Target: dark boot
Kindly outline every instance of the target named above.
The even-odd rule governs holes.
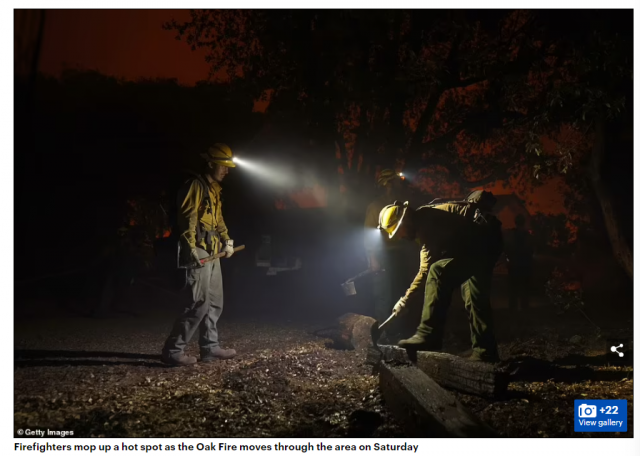
[[[216,347],[206,352],[201,354],[200,363],[207,363],[216,361],[220,360],[231,359],[236,356],[236,351],[233,349],[224,349],[220,347]]]
[[[432,339],[431,340],[427,337],[415,334],[408,339],[401,340],[398,342],[398,346],[405,349],[409,350],[424,351],[442,351],[442,342],[437,342]]]
[[[197,363],[197,358],[193,356],[188,356],[183,353],[179,354],[180,355],[176,355],[162,354],[161,361],[165,364],[177,367],[180,367],[190,365]]]

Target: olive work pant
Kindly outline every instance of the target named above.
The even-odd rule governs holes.
[[[223,284],[219,258],[215,260],[207,263],[203,268],[187,269],[187,283],[185,289],[181,290],[181,299],[185,300],[185,308],[182,314],[175,322],[172,330],[164,345],[163,354],[173,357],[177,357],[183,354],[187,345],[198,329],[200,333],[199,337],[200,355],[205,356],[213,349],[219,346],[218,338],[217,323],[223,309]],[[210,256],[204,249],[196,248],[200,259]]]
[[[472,347],[473,351],[482,356],[497,356],[497,346],[494,334],[494,327],[490,300],[493,265],[481,260],[473,258],[450,258],[437,261],[430,267],[425,287],[425,297],[421,322],[416,333],[437,345],[442,343],[445,320],[454,289],[460,285],[470,325]]]

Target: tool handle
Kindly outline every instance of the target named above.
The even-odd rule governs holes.
[[[364,271],[349,279],[345,282],[352,282],[356,280],[364,277],[370,274],[381,272],[385,272],[385,270],[381,269],[377,271],[373,271],[370,269],[368,269]]]
[[[378,330],[380,330],[388,323],[396,317],[396,314],[394,313],[392,313],[391,316],[380,325],[378,326]]]
[[[200,264],[203,265],[210,262],[220,258],[224,258],[226,256],[226,252],[220,252],[216,254],[199,260]],[[241,245],[234,248],[234,253],[245,249],[245,245]],[[193,263],[185,267],[188,269],[196,267],[197,263]]]
[[[200,260],[200,264],[205,264],[216,259],[226,257],[226,252],[220,252],[216,254],[206,258]],[[245,245],[241,245],[234,248],[234,253],[245,249]]]

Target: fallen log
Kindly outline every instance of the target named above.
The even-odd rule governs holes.
[[[335,348],[362,350],[367,354],[366,363],[375,366],[382,360],[390,362],[413,363],[442,387],[453,389],[469,394],[491,398],[501,397],[506,392],[509,379],[508,373],[492,364],[472,361],[451,354],[436,352],[409,352],[396,346],[382,345],[375,346],[371,336],[373,327],[379,324],[374,318],[349,312],[339,317],[336,325],[316,332],[316,335],[332,339]]]
[[[353,313],[348,313],[339,317],[336,325],[316,331],[314,334],[320,337],[328,338],[332,340],[336,348],[363,350],[367,350],[373,347],[373,342],[371,336],[371,331],[374,325],[378,324],[374,318]]]
[[[380,361],[403,363],[411,363],[434,380],[438,384],[443,387],[457,390],[469,394],[491,398],[500,397],[506,393],[509,380],[508,373],[492,364],[472,361],[446,353],[421,351],[415,352],[409,352],[396,346],[384,345],[378,345],[379,352],[370,348],[367,353],[367,361],[370,365]]]
[[[406,432],[406,437],[498,437],[497,433],[468,410],[451,395],[426,374],[415,366],[406,364],[396,365],[389,363],[381,362],[379,368],[380,388],[388,408],[403,427]]]

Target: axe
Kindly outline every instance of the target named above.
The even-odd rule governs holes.
[[[226,252],[220,252],[218,253],[210,256],[199,260],[199,264],[203,265],[214,260],[219,258],[223,258],[226,256]],[[245,245],[241,245],[239,246],[234,248],[234,253],[245,249]],[[193,268],[197,267],[197,263],[192,263],[188,265],[184,268]]]

